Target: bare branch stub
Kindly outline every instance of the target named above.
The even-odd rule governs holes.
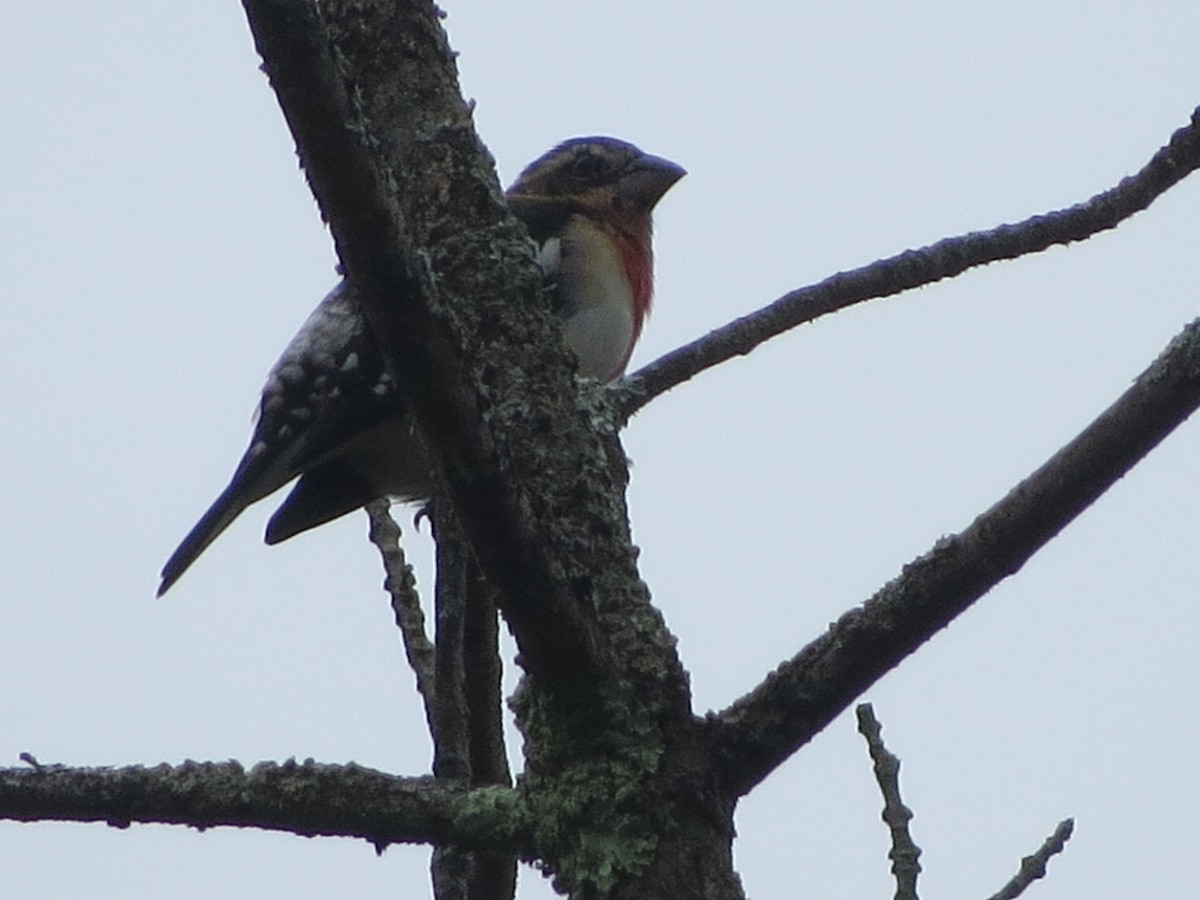
[[[988,900],[1016,900],[1033,881],[1044,877],[1047,865],[1051,857],[1062,852],[1073,832],[1074,820],[1069,818],[1063,820],[1035,853],[1023,858],[1017,875]]]
[[[896,900],[917,900],[917,879],[921,869],[919,862],[921,851],[912,839],[908,826],[913,814],[902,802],[899,785],[900,760],[886,749],[881,734],[881,727],[870,704],[860,704],[856,709],[859,730],[867,742],[877,781],[884,799],[883,821],[889,826],[892,845],[888,856],[892,861],[892,871],[897,883]]]

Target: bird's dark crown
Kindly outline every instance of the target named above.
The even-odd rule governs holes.
[[[591,136],[574,138],[564,141],[537,159],[523,170],[509,191],[514,194],[547,194],[566,195],[578,193],[594,187],[612,183],[646,156],[638,147],[613,137]]]

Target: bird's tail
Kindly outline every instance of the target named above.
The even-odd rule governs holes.
[[[183,540],[162,569],[161,581],[156,593],[156,597],[162,597],[193,563],[206,548],[223,532],[252,501],[247,498],[236,477],[210,507]]]

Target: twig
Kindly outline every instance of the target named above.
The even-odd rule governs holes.
[[[921,869],[919,862],[921,851],[913,841],[908,826],[913,814],[902,802],[899,785],[900,760],[886,749],[881,736],[881,725],[875,717],[871,704],[860,704],[856,709],[859,732],[865,737],[874,766],[874,771],[885,802],[882,818],[890,830],[892,846],[888,856],[892,861],[892,871],[897,883],[896,900],[917,900],[916,882]]]
[[[370,520],[369,538],[379,551],[385,572],[384,589],[389,593],[396,625],[401,634],[407,659],[415,675],[417,689],[422,699],[431,735],[436,743],[436,724],[432,706],[436,695],[435,650],[426,633],[424,616],[413,572],[400,545],[401,530],[390,514],[390,503],[384,498],[368,504],[366,510]]]
[[[1034,881],[1044,876],[1049,859],[1063,850],[1073,831],[1074,821],[1071,817],[1059,823],[1054,832],[1035,853],[1022,859],[1020,869],[1016,876],[1011,880],[998,892],[988,900],[1015,900]]]

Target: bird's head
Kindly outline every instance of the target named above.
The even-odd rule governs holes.
[[[508,191],[509,197],[562,202],[567,200],[589,214],[605,220],[618,222],[636,233],[642,230],[638,225],[644,220],[648,228],[650,213],[668,189],[687,173],[675,162],[644,152],[630,143],[610,137],[593,136],[574,138],[561,143],[526,167]]]

